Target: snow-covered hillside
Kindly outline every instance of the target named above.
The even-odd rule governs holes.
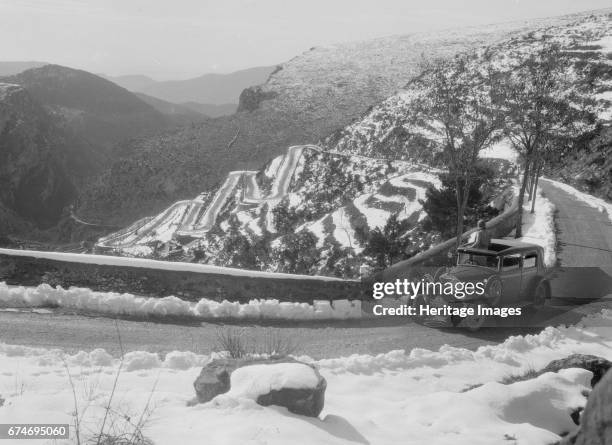
[[[439,171],[430,166],[449,167],[443,161],[444,129],[415,112],[430,91],[417,78],[402,90],[375,107],[362,118],[326,139],[322,148],[314,145],[294,146],[270,162],[260,171],[232,171],[214,194],[205,193],[192,200],[178,201],[155,217],[141,219],[126,229],[99,240],[98,247],[131,256],[173,256],[213,264],[281,272],[331,274],[354,277],[369,253],[364,251],[373,230],[399,231],[408,246],[400,249],[417,253],[437,241],[437,234],[415,228],[425,216],[421,204],[428,186],[440,187]],[[609,15],[599,14],[545,26],[481,48],[470,54],[467,64],[467,76],[471,78],[490,69],[500,73],[508,72],[547,45],[557,44],[572,62],[561,68],[572,83],[572,92],[589,100],[600,124],[608,125],[611,118],[612,65],[610,61],[612,21]],[[485,153],[485,157],[494,157],[495,151],[507,151],[509,140],[503,139]]]
[[[411,227],[424,217],[419,201],[424,199],[428,185],[439,186],[438,171],[425,165],[402,161],[394,161],[322,151],[318,146],[291,146],[285,155],[278,156],[260,171],[236,171],[229,174],[226,180],[214,194],[203,194],[192,200],[178,201],[155,217],[145,218],[120,231],[99,239],[98,249],[134,256],[171,255],[172,248],[195,255],[200,262],[251,268],[297,272],[281,266],[287,248],[312,249],[315,266],[301,270],[306,273],[321,270],[329,259],[337,261],[361,254],[364,248],[364,237],[371,230],[385,227],[391,216]],[[266,261],[254,256],[265,254],[272,258]]]
[[[572,63],[564,67],[567,78],[575,80],[573,87],[576,92],[594,101],[593,110],[602,124],[611,124],[612,115],[612,16],[603,14],[582,17],[573,22],[541,28],[477,50],[468,65],[474,73],[486,71],[489,67],[500,72],[509,72],[528,57],[547,45],[559,45],[563,55],[569,55]],[[435,154],[443,135],[442,128],[433,126],[428,122],[422,122],[415,118],[415,111],[419,100],[425,92],[416,80],[407,84],[403,90],[385,100],[360,119],[327,139],[324,144],[328,149],[369,156],[390,156],[430,162],[435,161]]]

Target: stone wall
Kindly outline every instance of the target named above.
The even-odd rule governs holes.
[[[302,278],[256,277],[229,275],[221,273],[210,273],[156,269],[150,268],[91,264],[4,254],[0,254],[0,280],[10,285],[36,286],[45,282],[53,286],[59,285],[65,288],[72,286],[89,288],[96,291],[127,292],[138,295],[160,297],[174,295],[189,301],[197,301],[202,298],[220,301],[225,299],[244,303],[254,298],[310,303],[314,300],[360,299],[362,295],[360,282],[354,281],[332,281]]]

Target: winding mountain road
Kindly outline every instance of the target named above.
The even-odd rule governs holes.
[[[612,223],[606,213],[599,211],[554,185],[554,183],[543,179],[541,183],[541,190],[555,205],[557,212],[555,216],[557,228],[558,249],[557,256],[563,266],[576,267],[586,267],[612,265]]]
[[[555,221],[556,225],[557,251],[558,267],[555,271],[555,276],[552,282],[552,296],[561,299],[589,299],[605,298],[610,299],[608,307],[612,307],[612,223],[607,214],[589,205],[562,189],[556,186],[554,182],[543,179],[540,183],[542,192],[556,207]]]
[[[182,221],[180,227],[175,233],[180,236],[202,236],[207,232],[211,230],[219,213],[225,204],[230,198],[235,189],[238,185],[244,173],[241,171],[234,171],[229,173],[223,185],[218,189],[209,205],[201,218],[196,217],[201,211],[204,204],[201,200],[198,205],[195,205],[188,215],[186,219]]]
[[[227,202],[234,194],[236,189],[243,180],[244,190],[242,201],[246,204],[261,204],[267,202],[277,202],[289,193],[290,184],[304,149],[309,148],[321,151],[319,147],[308,145],[290,146],[275,173],[271,191],[268,196],[262,197],[256,178],[257,171],[234,171],[230,172],[221,187],[217,190],[210,203],[207,207],[201,195],[193,200],[180,201],[174,204],[157,216],[150,219],[144,224],[134,224],[129,228],[114,233],[100,239],[97,245],[104,248],[123,248],[130,247],[136,244],[150,241],[159,235],[160,227],[165,227],[164,234],[165,238],[169,238],[174,234],[181,236],[201,237],[211,230],[215,223],[219,214]],[[177,211],[182,213],[177,217]]]

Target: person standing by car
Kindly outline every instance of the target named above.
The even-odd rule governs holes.
[[[475,248],[488,250],[490,245],[491,237],[489,232],[486,227],[486,223],[482,218],[477,224],[478,229],[470,238],[470,239],[466,245],[466,247],[470,247]]]

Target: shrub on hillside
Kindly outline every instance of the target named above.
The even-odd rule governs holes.
[[[449,238],[455,235],[457,217],[455,180],[447,173],[440,175],[442,185],[439,189],[429,185],[426,192],[426,199],[420,201],[427,215],[423,223],[424,230],[433,230],[439,233],[445,238]],[[494,181],[495,172],[489,167],[483,164],[478,164],[469,192],[464,221],[468,227],[475,226],[477,221],[482,218],[489,219],[498,214],[498,211],[489,206],[485,201],[487,197],[483,195],[482,190],[489,188],[489,184]]]

